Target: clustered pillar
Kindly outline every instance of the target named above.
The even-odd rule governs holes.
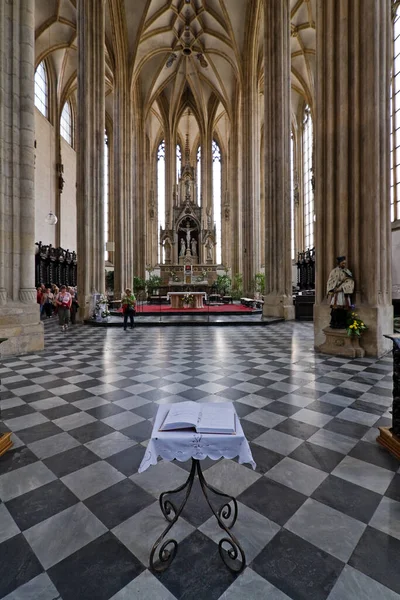
[[[265,132],[265,266],[266,290],[263,315],[294,319],[294,310],[292,296],[292,268],[290,250],[290,88],[290,21],[289,0],[264,0],[264,94],[265,116],[264,122]]]
[[[34,170],[34,0],[3,0],[0,4],[0,338],[8,338],[1,346],[1,355],[16,354],[43,349],[43,327],[40,320],[36,296],[34,276],[35,227]]]
[[[78,96],[77,159],[77,218],[78,290],[81,309],[80,316],[89,317],[91,297],[93,293],[104,293],[105,284],[104,247],[104,147],[105,123],[105,97],[104,0],[78,0],[77,7],[78,42]]]
[[[352,0],[348,2],[333,0],[318,0],[317,4],[316,133],[316,181],[315,198],[316,220],[316,303],[314,313],[315,340],[317,349],[325,339],[322,331],[329,323],[329,307],[326,295],[326,281],[338,255],[345,255],[356,282],[354,298],[358,314],[369,327],[363,338],[362,344],[367,354],[378,356],[390,349],[390,343],[382,334],[392,333],[391,279],[391,243],[389,187],[389,94],[391,22],[389,2],[372,0]]]

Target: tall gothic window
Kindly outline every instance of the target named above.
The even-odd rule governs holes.
[[[197,182],[197,202],[200,207],[201,205],[201,146],[199,146],[197,152],[196,158],[197,162],[197,172],[196,176]]]
[[[73,144],[73,126],[71,105],[68,100],[64,105],[61,115],[60,122],[60,134],[71,147]]]
[[[293,132],[291,132],[290,145],[290,181],[291,187],[290,192],[291,214],[291,257],[293,261],[295,258],[295,237],[294,232],[295,232],[294,209],[294,182],[294,139]]]
[[[176,147],[176,182],[178,182],[181,174],[182,158],[182,154],[180,145],[178,144]]]
[[[44,60],[38,66],[35,72],[34,81],[34,85],[35,105],[42,114],[48,119],[48,79],[47,70]]]
[[[160,144],[157,151],[157,189],[158,211],[158,236],[161,228],[165,228],[165,141],[163,140]],[[159,262],[162,262],[161,248],[160,243],[160,239],[158,239],[158,258]]]
[[[105,130],[104,141],[104,241],[106,245],[108,241],[109,227],[109,160],[108,137],[107,133]],[[105,261],[107,261],[109,257],[107,249],[105,252]]]
[[[303,192],[304,214],[304,237],[305,249],[314,247],[314,209],[313,174],[312,156],[313,140],[313,126],[310,108],[307,104],[305,108],[303,124]]]
[[[212,145],[213,171],[213,207],[214,219],[216,226],[216,260],[217,264],[220,264],[222,260],[221,251],[221,194],[222,180],[221,157],[221,152],[219,147],[215,140],[213,140]]]
[[[400,219],[400,15],[398,11],[394,20],[394,30],[393,41],[394,45],[393,54],[393,65],[391,87],[390,89],[391,103],[390,155],[391,165],[391,192],[390,196],[391,206],[391,222]]]

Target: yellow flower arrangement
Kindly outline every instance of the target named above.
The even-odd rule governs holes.
[[[194,296],[191,294],[187,293],[182,297],[182,301],[183,305],[184,305],[192,307],[194,303]]]
[[[348,336],[352,336],[355,335],[359,337],[368,328],[362,320],[358,318],[358,313],[353,312],[349,312],[347,324],[347,328],[346,328]]]

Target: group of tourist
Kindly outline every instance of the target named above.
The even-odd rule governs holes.
[[[40,306],[40,311],[41,319],[50,318],[54,315],[58,315],[59,323],[62,331],[66,331],[70,323],[75,325],[77,311],[79,307],[76,288],[61,285],[59,289],[54,283],[47,287],[42,283],[37,289],[37,302]]]

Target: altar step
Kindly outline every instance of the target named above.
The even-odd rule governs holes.
[[[158,312],[157,313],[147,314],[140,313],[135,315],[135,327],[170,326],[238,326],[242,325],[251,326],[267,326],[284,321],[278,318],[262,318],[262,314],[250,315],[214,314],[182,314],[182,312],[174,314],[166,314]],[[123,328],[123,317],[119,315],[117,316],[111,316],[108,322],[98,322],[91,319],[85,321],[85,324],[95,327],[112,328]]]

